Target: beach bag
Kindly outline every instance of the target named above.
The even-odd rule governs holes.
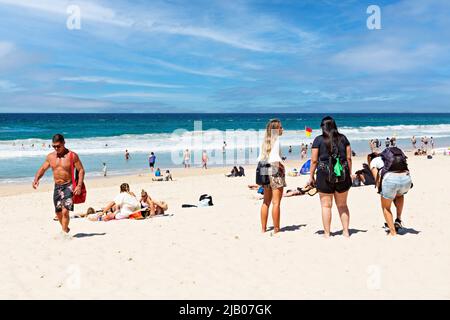
[[[262,186],[266,185],[270,185],[269,173],[269,169],[271,165],[266,161],[259,161],[256,170],[256,184]]]
[[[78,170],[74,167],[73,152],[70,152],[70,163],[71,167],[72,183],[73,191],[75,191],[75,189],[78,184]],[[86,201],[87,191],[84,182],[83,183],[81,187],[81,193],[82,194],[78,195],[73,194],[73,198],[72,199],[74,204],[80,204],[85,202]]]
[[[199,206],[213,206],[212,196],[207,194],[204,194],[200,196],[199,201]]]

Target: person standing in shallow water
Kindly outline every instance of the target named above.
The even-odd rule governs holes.
[[[52,168],[55,185],[53,198],[54,202],[56,216],[62,227],[62,231],[67,236],[69,232],[69,211],[73,211],[74,207],[73,200],[73,195],[80,195],[85,173],[82,163],[77,154],[68,150],[65,146],[65,142],[64,137],[60,134],[55,134],[52,139],[52,145],[55,151],[47,155],[46,159],[43,164],[36,173],[32,186],[36,190],[39,185],[39,181],[48,169]],[[78,183],[73,191],[71,164],[70,158],[71,152],[73,155],[73,159],[74,167],[79,171]]]
[[[271,203],[272,205],[272,220],[273,218],[274,235],[280,231],[280,206],[284,187],[286,187],[285,176],[285,169],[281,155],[281,151],[279,138],[283,132],[283,128],[280,120],[274,119],[268,122],[263,143],[261,149],[261,153],[257,161],[265,161],[269,163],[270,167],[268,171],[270,184],[263,186],[264,190],[264,199],[261,208],[261,218],[262,232],[265,233],[267,229],[268,212]]]
[[[351,175],[352,167],[352,152],[350,144],[347,138],[343,135],[339,133],[337,126],[333,118],[326,117],[321,121],[322,135],[316,137],[313,143],[309,185],[315,185],[319,193],[322,212],[322,220],[324,228],[324,236],[328,238],[331,233],[330,229],[331,225],[333,199],[337,207],[343,228],[343,236],[350,237],[349,228],[350,213],[347,204],[348,193],[352,185]],[[343,167],[342,178],[339,182],[329,180],[329,170],[333,170],[329,165],[329,160],[333,155],[338,158]],[[317,169],[317,178],[313,177]]]

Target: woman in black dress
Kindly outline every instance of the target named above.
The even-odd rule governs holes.
[[[310,176],[310,184],[316,186],[319,192],[322,211],[322,218],[324,229],[324,236],[329,238],[330,234],[332,204],[334,199],[339,212],[343,228],[343,235],[349,238],[349,211],[347,203],[348,192],[352,185],[351,175],[352,169],[352,152],[350,144],[348,140],[344,135],[339,133],[337,126],[333,118],[329,117],[325,117],[321,122],[322,135],[316,137],[313,143]],[[317,178],[313,177],[317,168]]]

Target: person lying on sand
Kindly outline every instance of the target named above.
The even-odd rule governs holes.
[[[128,219],[131,214],[141,209],[140,204],[135,195],[135,194],[130,191],[130,187],[127,183],[123,183],[120,187],[120,192],[113,201],[109,203],[103,210],[103,214],[102,221],[118,220],[123,219]],[[106,213],[112,209],[114,213]]]
[[[168,210],[168,206],[166,202],[162,201],[158,201],[154,199],[151,198],[145,190],[141,190],[141,195],[140,204],[142,209],[148,208],[149,214],[150,217],[161,214],[164,214],[165,211]]]

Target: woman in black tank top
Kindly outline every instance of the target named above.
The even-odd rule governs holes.
[[[322,217],[324,228],[324,236],[329,238],[331,231],[330,232],[331,220],[331,209],[334,198],[341,220],[343,228],[343,235],[349,238],[349,211],[347,203],[348,192],[352,185],[351,175],[352,167],[352,151],[348,139],[343,135],[338,132],[337,126],[333,118],[329,117],[325,117],[322,121],[321,126],[323,134],[314,139],[312,150],[311,168],[310,179],[310,184],[315,186],[319,192],[322,211]],[[342,164],[343,172],[339,179],[331,181],[330,176],[333,172],[332,164],[338,161]],[[317,177],[314,176],[317,170]]]

